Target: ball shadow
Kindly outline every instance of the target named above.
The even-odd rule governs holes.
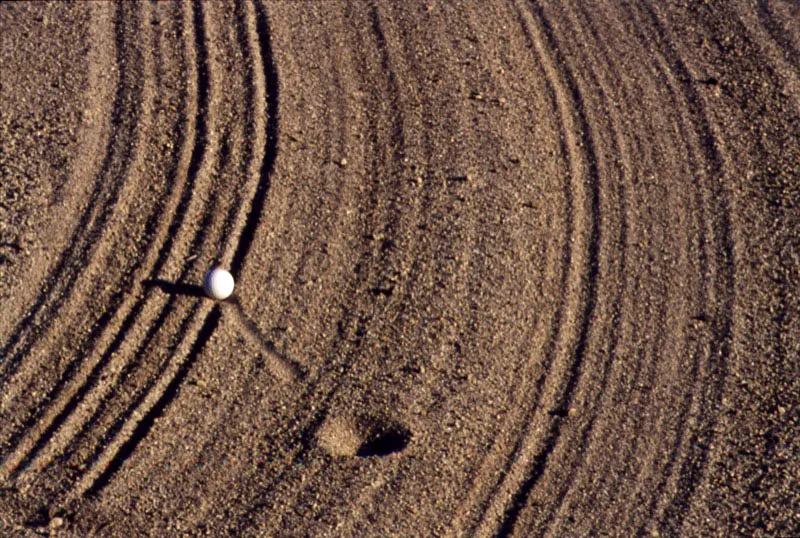
[[[162,279],[149,279],[141,282],[144,287],[156,287],[168,294],[175,295],[181,295],[197,297],[207,297],[202,287],[197,285],[170,282]]]

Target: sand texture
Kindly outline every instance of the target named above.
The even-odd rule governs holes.
[[[536,1],[530,0],[308,1],[231,0],[188,2],[2,2],[0,10],[0,531],[2,537],[522,537],[791,537],[800,527],[800,6],[795,0],[667,1]],[[237,280],[233,298],[217,303],[202,294],[203,275],[214,264],[228,268]]]

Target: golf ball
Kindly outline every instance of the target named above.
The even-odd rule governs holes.
[[[217,300],[223,300],[227,298],[233,293],[234,287],[234,279],[230,272],[221,268],[212,268],[205,276],[203,284],[203,288],[206,294],[210,297]]]

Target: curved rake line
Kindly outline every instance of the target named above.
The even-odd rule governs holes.
[[[362,345],[365,332],[362,327],[370,321],[370,317],[354,318],[356,312],[345,310],[343,319],[339,325],[341,346],[352,351],[342,351],[337,354],[351,357],[336,369],[336,375],[338,379],[327,393],[310,398],[304,397],[303,400],[316,401],[315,410],[308,410],[303,414],[310,418],[294,427],[301,448],[289,456],[290,460],[284,467],[284,471],[273,477],[267,485],[259,485],[258,490],[261,497],[266,497],[266,491],[278,484],[297,462],[303,461],[311,455],[314,444],[313,439],[314,432],[324,419],[331,400],[354,365],[355,350]],[[269,49],[269,36],[268,19],[262,7],[256,2],[257,13],[259,22],[259,40],[262,44],[262,57],[266,64],[268,60],[264,51]],[[257,524],[255,515],[269,506],[268,501],[257,501],[237,519],[242,526],[249,528]],[[394,123],[393,134],[395,139],[401,140],[392,150],[395,160],[402,156],[404,135],[401,123],[397,117]],[[305,384],[306,388],[304,394],[311,394],[320,384],[319,380],[314,380]],[[371,207],[377,207],[379,201],[377,189],[373,189],[370,201]],[[374,117],[370,115],[369,120],[373,139],[376,139],[377,126]],[[377,158],[372,161],[372,177],[378,177]],[[363,266],[369,266],[369,253],[365,253],[359,263]],[[386,226],[387,230],[396,225],[398,212],[394,211],[395,216]],[[389,83],[391,87],[398,87],[392,71]],[[356,334],[349,340],[343,334],[349,329]],[[356,287],[350,294],[351,298],[359,291]],[[388,57],[383,57],[382,62],[388,62]],[[373,147],[378,147],[377,142],[373,142]],[[380,34],[376,34],[380,42]]]
[[[552,29],[545,16],[541,6],[537,4],[529,6],[532,12],[540,22],[544,38],[554,55],[556,63],[562,67],[562,73],[566,80],[566,87],[574,104],[580,127],[582,145],[586,150],[586,182],[589,192],[590,214],[590,223],[585,286],[586,301],[581,316],[573,358],[562,394],[558,398],[555,408],[559,412],[553,418],[544,440],[544,447],[534,458],[527,477],[511,498],[511,503],[506,509],[502,522],[495,536],[499,538],[504,538],[512,535],[523,508],[527,506],[528,498],[544,472],[547,461],[555,449],[561,432],[561,425],[571,402],[582,368],[597,297],[597,275],[599,268],[600,229],[599,214],[600,210],[599,175],[595,154],[595,146],[580,90],[560,51]]]
[[[154,404],[137,423],[130,435],[122,445],[99,476],[97,476],[83,493],[85,497],[95,495],[105,487],[128,459],[141,441],[148,435],[156,420],[176,397],[183,382],[195,362],[218,325],[220,318],[220,309],[217,304],[206,318],[198,333],[196,338],[189,351],[187,357],[178,368],[174,376],[166,386],[163,393]]]
[[[394,64],[403,61],[398,59],[393,60],[388,45],[377,3],[370,3],[369,8],[369,25],[375,37],[380,55],[381,71],[386,74],[390,102],[398,104],[392,108],[390,115],[391,131],[393,137],[391,146],[392,160],[399,163],[404,154],[406,136],[404,131],[403,110],[400,87],[396,73],[403,69]],[[352,529],[363,519],[369,519],[381,504],[374,500],[379,491],[391,491],[397,482],[400,468],[394,467],[380,489],[369,488],[358,497],[358,504],[369,508],[357,512],[355,517],[347,518],[345,527],[338,528],[338,532],[344,534],[358,532]],[[418,232],[404,245],[407,260],[412,260],[412,269],[409,275],[407,289],[413,288],[413,276],[419,267],[418,257],[413,254],[416,250],[419,243]],[[415,197],[416,204],[404,207],[402,213],[418,216],[425,213],[433,199],[428,197],[424,202]],[[388,197],[393,208],[389,210],[390,216],[384,229],[390,232],[400,225],[400,217],[401,211],[396,208],[395,198]],[[383,306],[383,314],[393,305],[403,310],[404,295],[393,294],[391,299]],[[379,148],[377,121],[370,121],[370,138],[375,149]],[[312,486],[312,480],[306,480],[300,487],[292,490],[293,499],[297,499]],[[371,176],[377,178],[380,174],[377,158],[373,158]],[[461,259],[460,271],[464,271],[471,258],[471,249],[468,255]],[[279,526],[284,522],[282,513],[269,532],[279,532],[273,528]],[[335,395],[342,385],[340,381],[331,392],[331,396]],[[317,514],[320,519],[332,512],[327,511]],[[388,257],[382,251],[380,260],[384,263]],[[376,205],[375,191],[373,191],[372,206]],[[340,106],[340,116],[345,117],[344,108]],[[328,410],[329,397],[322,409]],[[408,60],[411,56],[409,52],[404,48]],[[371,288],[370,292],[375,294],[375,288]],[[400,33],[406,35],[401,26]],[[400,43],[405,44],[405,40],[401,39]],[[314,474],[319,470],[314,468]],[[358,50],[365,50],[363,46]],[[367,50],[374,50],[371,46]]]
[[[715,260],[717,272],[714,288],[716,298],[723,303],[720,315],[713,323],[708,362],[712,372],[711,407],[715,412],[689,436],[686,445],[689,454],[681,460],[676,494],[665,509],[663,519],[659,526],[678,533],[684,516],[705,469],[709,449],[716,435],[715,426],[724,384],[727,377],[727,366],[732,336],[732,318],[735,284],[734,249],[728,195],[724,187],[718,182],[713,182],[716,187],[712,189],[716,203],[711,208],[717,213],[712,222],[714,230],[719,232],[718,243]],[[689,111],[697,127],[705,160],[712,164],[714,171],[725,173],[725,158],[721,143],[714,135],[712,126],[696,88],[691,83],[690,72],[669,38],[669,34],[654,10],[645,3],[642,7],[662,38],[662,48],[666,60],[678,73]],[[686,417],[679,422],[679,430],[671,461],[677,461],[677,454],[682,440],[686,435]],[[686,415],[692,405],[693,393],[687,393],[687,400],[684,404]],[[701,436],[709,440],[702,446],[696,441]],[[643,537],[645,530],[643,526],[637,534]],[[699,368],[698,357],[693,368]]]
[[[32,448],[14,468],[14,475],[36,457],[53,435],[70,416],[72,412],[80,405],[81,401],[96,383],[103,368],[107,365],[115,351],[119,349],[128,333],[138,320],[144,306],[151,297],[148,293],[145,297],[136,300],[130,307],[130,311],[123,321],[119,331],[101,358],[94,365],[90,373],[84,377],[83,384],[77,387],[63,408],[43,431],[39,439]],[[200,163],[202,159],[202,142],[205,138],[205,119],[203,114],[208,100],[208,90],[203,69],[199,69],[198,86],[200,113],[197,119],[197,132],[188,175],[190,181],[183,181],[184,186],[182,196],[169,228],[171,232],[183,221],[185,209],[190,199]],[[168,233],[166,237],[166,243],[160,248],[155,266],[155,273],[165,263],[172,243],[176,237],[176,233]],[[58,393],[74,376],[77,365],[73,363],[61,383],[53,389],[47,401],[53,401]],[[69,446],[74,446],[91,425],[91,419],[73,439]],[[137,363],[133,362],[126,365],[120,373],[119,378],[124,379],[128,373]],[[81,355],[89,356],[96,337],[85,345]],[[91,418],[96,417],[104,408],[107,402],[104,398]],[[163,320],[170,308],[171,300],[159,316],[158,320]],[[170,184],[174,184],[178,166],[172,169]],[[160,214],[154,214],[150,219],[152,227],[159,220]],[[156,332],[151,328],[144,342],[148,342]],[[98,324],[96,331],[105,330],[108,322]],[[103,316],[106,320],[119,312],[109,311]],[[145,261],[137,263],[135,270],[143,266]],[[182,136],[181,148],[186,140]],[[124,309],[128,300],[119,308]],[[176,161],[180,158],[180,154],[176,154]],[[165,234],[158,234],[163,238]]]
[[[122,121],[129,107],[125,104],[139,99],[129,99],[130,87],[136,88],[137,84],[124,84],[126,79],[133,76],[130,62],[121,62],[129,45],[125,44],[124,4],[118,4],[116,8],[115,31],[117,62],[120,67],[118,81],[110,123],[117,128],[112,129],[102,166],[97,172],[95,188],[90,197],[83,215],[69,242],[69,246],[63,254],[51,275],[58,275],[58,278],[50,278],[44,285],[38,299],[17,326],[8,342],[0,351],[0,389],[4,389],[18,369],[24,357],[30,352],[42,333],[48,330],[58,318],[56,314],[71,295],[72,288],[76,285],[78,272],[83,271],[97,244],[95,240],[102,231],[118,200],[125,181],[112,182],[110,191],[106,192],[108,185],[104,180],[110,170],[119,160],[124,170],[129,168],[134,150],[128,140],[134,138],[135,126]],[[36,319],[41,319],[40,326],[34,330]]]
[[[757,6],[756,8],[759,21],[768,34],[781,50],[784,60],[800,73],[800,50],[793,47],[791,37],[787,36],[779,27],[774,18],[768,2],[765,0],[757,0]]]
[[[602,400],[607,391],[608,379],[619,340],[621,320],[620,309],[626,286],[623,279],[621,285],[617,288],[612,305],[611,324],[609,331],[609,343],[602,369],[603,373],[600,382],[600,388],[594,400],[594,405],[588,406],[593,410],[592,414],[580,435],[580,440],[576,449],[578,456],[553,503],[549,507],[548,514],[543,521],[543,534],[547,534],[560,510],[579,470],[584,466],[586,457],[586,449],[596,421],[599,415],[598,409],[596,404]],[[618,274],[624,275],[626,266],[625,245],[627,241],[628,232],[627,219],[627,205],[625,199],[625,181],[629,179],[624,172],[623,176],[617,185],[619,199],[621,219],[619,235],[615,242],[622,246],[619,255],[619,263]],[[619,118],[612,107],[608,107],[610,119],[609,126],[613,132],[612,141],[612,154],[619,155],[624,162],[628,156],[628,152],[622,149],[625,145],[619,132],[614,126],[620,124]],[[598,77],[591,66],[589,72],[593,82],[597,82]],[[605,95],[601,90],[600,98],[603,103],[607,103]],[[599,88],[604,88],[603,84],[594,84]],[[596,40],[598,37],[592,32]]]
[[[190,160],[187,172],[187,179],[177,208],[173,215],[165,243],[160,250],[153,271],[157,272],[166,262],[173,245],[179,238],[178,230],[183,226],[185,215],[191,201],[193,189],[199,176],[201,165],[205,161],[207,132],[206,117],[208,113],[209,93],[205,39],[202,26],[202,8],[199,3],[194,3],[194,18],[198,95],[194,133]],[[142,403],[146,401],[168,367],[170,361],[166,360],[133,401],[108,429],[88,459],[87,469],[92,469],[99,460],[103,458],[103,453],[107,446],[112,443],[123,430],[125,425]],[[134,356],[138,357],[161,328],[161,324],[173,310],[177,297],[170,297],[148,330],[147,335]],[[191,240],[190,250],[194,250],[206,235],[211,213],[208,202],[199,228]],[[117,377],[117,384],[121,385],[140,362],[135,360],[126,365]],[[187,330],[189,322],[198,311],[199,306],[196,302],[181,323],[181,332]],[[97,416],[108,403],[108,398],[113,397],[113,391],[104,397],[93,415]],[[185,264],[178,281],[184,281],[191,267]],[[81,441],[80,435],[72,439],[71,447]],[[130,446],[129,439],[123,442],[128,447],[137,445],[140,439]],[[150,298],[149,293],[142,301],[142,307]],[[172,356],[176,347],[172,346],[167,356]],[[111,461],[119,461],[119,454],[111,457]],[[93,490],[96,494],[102,488],[98,487]],[[138,315],[131,315],[135,320]],[[89,429],[83,428],[84,433]]]
[[[31,427],[42,417],[65,384],[75,376],[80,361],[72,361],[61,375],[62,379],[48,393],[44,400],[44,405],[40,402],[38,408],[31,411],[31,415],[22,421],[22,429],[16,429],[6,444],[14,447],[23,437],[27,429]],[[104,165],[98,175],[102,177],[109,168],[119,152],[123,152],[125,156],[123,160],[126,171],[130,166],[131,157],[133,150],[130,144],[123,144],[128,151],[115,149],[114,144],[109,144]],[[115,20],[115,32],[117,39],[117,55],[118,59],[124,56],[124,51],[129,46],[124,43],[125,23],[126,16],[121,5],[117,9],[117,16]],[[129,88],[124,82],[128,77],[129,68],[123,66],[120,70],[119,84],[113,110],[115,114],[121,114],[120,110],[125,108],[120,104],[127,100]],[[10,358],[11,364],[5,364],[12,368],[12,372],[3,374],[0,378],[10,382],[10,378],[15,369],[14,364],[18,364],[35,342],[31,342],[23,347],[16,356]],[[102,225],[110,213],[114,204],[112,200],[102,213],[103,217],[100,222],[96,222],[92,225],[86,224],[86,228],[94,228]],[[112,317],[112,311],[103,314],[98,321],[98,326],[105,326]],[[91,347],[99,337],[99,331],[95,331],[85,345]],[[114,196],[118,196],[124,181],[118,181]],[[118,302],[122,300],[123,292],[116,293],[112,301]],[[58,301],[59,305],[67,300],[67,296],[63,295]],[[8,453],[4,458],[4,467],[7,460],[12,454]],[[83,251],[83,255],[89,256],[89,249]],[[131,128],[131,133],[135,132],[135,128]],[[70,281],[74,279],[64,278]],[[4,468],[3,473],[8,470]]]

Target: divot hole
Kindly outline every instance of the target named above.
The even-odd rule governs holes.
[[[323,422],[316,435],[318,445],[329,454],[336,456],[353,456],[364,458],[375,456],[382,457],[403,451],[409,445],[412,435],[409,429],[399,422],[371,417],[362,417],[354,419],[342,417],[330,417]]]
[[[373,432],[372,436],[364,441],[356,453],[357,457],[384,456],[403,451],[407,446],[411,436],[408,430],[397,425],[393,425],[384,430]]]

